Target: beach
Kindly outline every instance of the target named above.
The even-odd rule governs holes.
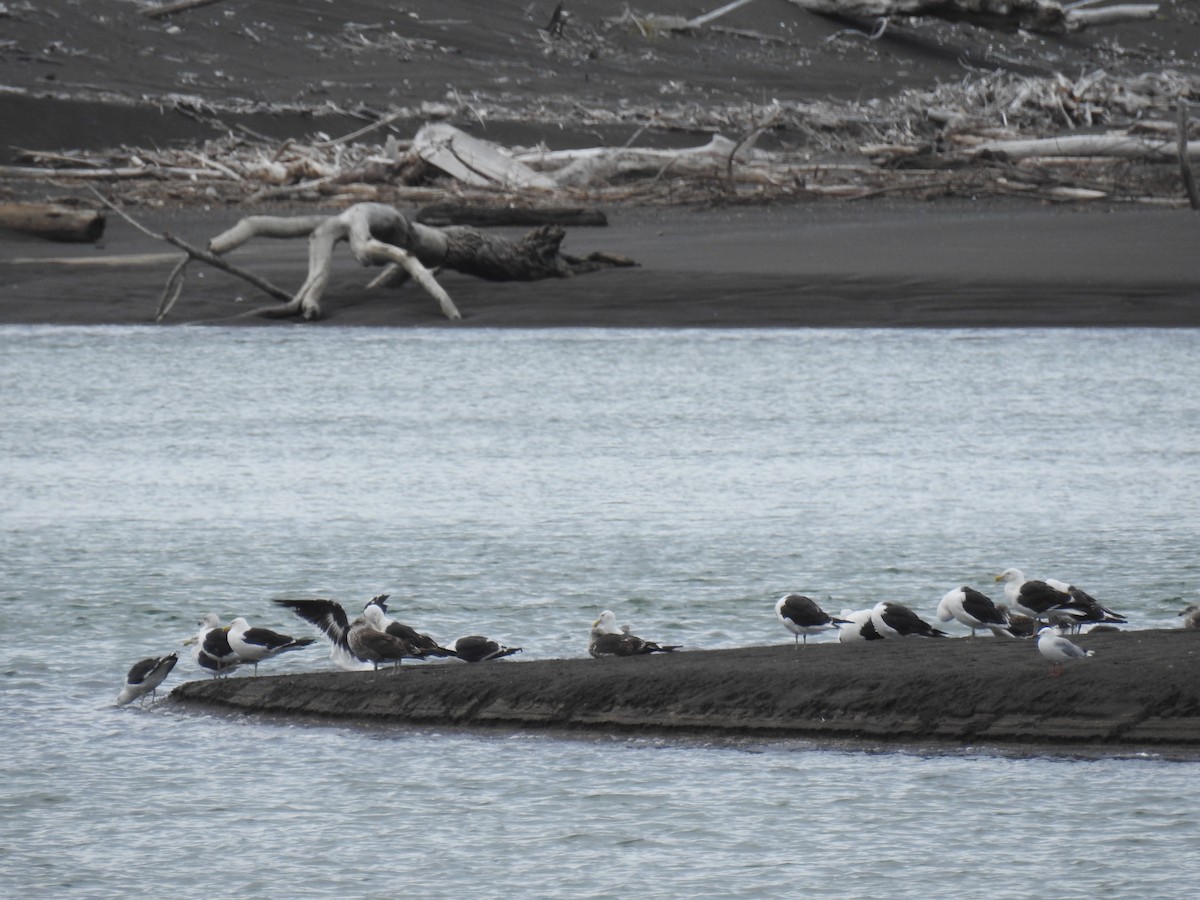
[[[780,3],[750,3],[699,30],[646,32],[650,19],[624,20],[616,3],[581,6],[556,38],[544,28],[551,12],[515,4],[410,3],[400,12],[380,3],[258,4],[253,15],[222,2],[157,19],[143,15],[153,4],[106,0],[66,18],[48,8],[10,10],[5,21],[12,51],[0,59],[0,118],[5,124],[0,199],[58,203],[106,212],[107,228],[96,245],[58,244],[0,229],[0,323],[121,324],[151,323],[179,251],[147,237],[99,202],[96,190],[154,232],[168,231],[199,246],[246,215],[337,214],[348,198],[300,192],[252,205],[229,184],[153,178],[54,176],[76,160],[130,160],[168,147],[214,172],[223,164],[206,141],[229,135],[264,154],[353,132],[386,116],[389,124],[363,141],[406,140],[426,121],[445,122],[499,146],[672,148],[705,144],[716,132],[743,139],[757,118],[788,111],[787,123],[755,132],[758,147],[804,151],[813,166],[870,165],[859,146],[890,120],[853,124],[905,96],[962,78],[963,69],[1037,78],[1054,71],[1096,71],[1117,78],[1162,71],[1184,79],[1200,72],[1200,22],[1175,6],[1158,18],[1055,37],[997,31],[931,19],[896,22],[878,41],[865,41],[852,22],[814,15]],[[1150,180],[1162,193],[1144,204],[1114,191],[1101,201],[1053,202],[1047,193],[973,196],[949,176],[922,201],[884,186],[846,201],[776,185],[748,196],[714,187],[704,202],[619,202],[611,192],[578,192],[568,200],[603,212],[608,228],[568,228],[565,253],[619,253],[638,265],[564,280],[496,284],[445,271],[440,281],[464,313],[464,327],[1171,327],[1199,323],[1194,248],[1200,221],[1187,207],[1173,167],[1159,165]],[[338,258],[319,326],[446,326],[434,303],[415,289],[367,291],[370,276],[344,254]],[[162,323],[280,324],[243,314],[268,302],[261,292],[222,273],[193,264],[178,302]],[[230,260],[291,292],[305,279],[305,247],[298,242],[257,242],[235,251]],[[682,0],[665,0],[646,13],[687,18],[705,11]],[[432,190],[459,197],[456,185],[434,179]],[[823,110],[837,110],[838,123],[813,124]],[[421,203],[402,202],[401,212],[417,216]],[[492,204],[512,204],[512,194],[496,194]]]

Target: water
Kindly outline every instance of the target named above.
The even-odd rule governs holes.
[[[524,657],[584,656],[588,624],[605,607],[649,637],[699,648],[787,642],[770,609],[779,593],[802,589],[836,611],[893,598],[931,616],[941,593],[963,583],[1000,596],[991,576],[1008,566],[1077,583],[1141,627],[1164,627],[1198,594],[1196,438],[1200,424],[1200,331],[404,331],[297,328],[275,329],[0,328],[0,575],[0,893],[15,896],[282,896],[566,896],[1091,897],[1192,896],[1200,816],[1190,799],[1199,764],[1153,758],[1008,757],[970,747],[935,753],[831,749],[800,743],[728,743],[306,726],[110,706],[132,661],[176,649],[207,610],[303,635],[308,626],[269,605],[273,595],[334,596],[350,605],[389,591],[393,613],[445,640],[476,631],[525,647]],[[264,673],[324,669],[327,655],[314,648],[263,664]],[[165,687],[199,676],[185,657]]]

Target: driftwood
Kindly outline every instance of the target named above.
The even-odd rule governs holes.
[[[331,276],[333,248],[341,241],[348,241],[353,256],[364,266],[386,266],[384,273],[372,281],[371,286],[395,283],[395,276],[407,274],[438,302],[442,311],[451,322],[462,319],[458,308],[435,279],[431,269],[446,268],[494,281],[527,280],[571,276],[610,267],[635,265],[631,260],[600,253],[581,259],[561,253],[560,246],[566,234],[561,229],[547,226],[535,230],[514,242],[463,226],[436,228],[414,222],[389,205],[361,202],[334,216],[304,216],[300,217],[248,216],[210,241],[207,251],[218,258],[256,237],[309,238],[309,274],[300,289],[285,304],[254,311],[259,314],[273,316],[300,315],[309,320],[321,316],[321,301]]]
[[[1132,3],[1096,8],[1091,0],[1062,3],[1055,0],[789,0],[796,6],[818,14],[861,19],[876,19],[897,16],[930,16],[956,21],[966,21],[987,28],[1017,28],[1048,33],[1059,33],[1077,31],[1093,26],[1155,18],[1159,4]]]
[[[170,3],[155,7],[146,8],[141,11],[141,15],[154,19],[163,18],[181,12],[196,8],[212,5],[223,0],[180,0],[180,2]]]
[[[1200,141],[1186,141],[1181,144],[1171,139],[1153,140],[1125,134],[1101,135],[1064,135],[1050,138],[988,141],[973,148],[971,155],[1001,157],[1010,160],[1037,158],[1071,158],[1106,157],[1128,159],[1169,160],[1177,158],[1183,152],[1187,157],[1200,156]]]
[[[1178,99],[1177,110],[1177,131],[1176,138],[1177,154],[1179,159],[1181,179],[1192,210],[1200,210],[1200,195],[1190,163],[1190,155],[1188,151],[1188,101],[1182,97]]]
[[[72,243],[93,243],[102,237],[105,226],[105,216],[96,210],[77,210],[55,204],[25,203],[0,203],[0,228],[25,233],[52,241]]]
[[[557,187],[554,181],[535,172],[503,152],[494,144],[473,137],[447,123],[425,124],[413,138],[412,151],[423,160],[465,184],[482,187],[494,186],[518,190],[537,189],[551,191]]]
[[[593,208],[569,207],[528,207],[469,205],[450,203],[441,203],[424,207],[416,214],[416,221],[422,224],[437,227],[453,225],[466,225],[478,227],[528,227],[545,225],[606,227],[608,223],[607,216],[600,210]]]

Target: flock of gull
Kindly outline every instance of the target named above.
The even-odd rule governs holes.
[[[958,622],[970,629],[971,640],[979,629],[1007,638],[1036,638],[1037,651],[1051,663],[1050,676],[1061,676],[1064,662],[1094,655],[1094,651],[1083,649],[1063,635],[1064,631],[1078,632],[1086,625],[1103,628],[1126,624],[1127,618],[1109,609],[1079,587],[1054,579],[1030,580],[1020,570],[1008,568],[994,579],[1004,583],[1004,603],[999,603],[968,585],[949,590],[940,600],[935,615],[941,623]],[[948,636],[904,604],[884,600],[867,609],[843,613],[838,618],[828,614],[811,598],[795,593],[780,597],[774,608],[779,622],[794,635],[797,646],[810,635],[837,628],[840,642],[865,641],[914,636],[933,638]],[[1200,611],[1190,606],[1182,615]],[[1196,621],[1191,618],[1185,624],[1194,628]]]
[[[1086,625],[1103,628],[1126,623],[1125,619],[1073,585],[1054,580],[1027,580],[1020,570],[1009,568],[995,578],[1005,586],[1003,604],[966,585],[947,592],[937,606],[936,617],[942,623],[956,621],[969,628],[972,640],[979,629],[1007,638],[1037,638],[1038,651],[1051,663],[1050,675],[1059,676],[1066,661],[1094,655],[1063,636],[1064,631],[1078,632]],[[422,632],[387,616],[387,594],[373,597],[353,621],[339,603],[326,599],[277,599],[272,601],[318,628],[330,646],[330,660],[340,670],[377,672],[380,664],[397,666],[405,659],[452,658],[475,664],[521,652],[482,635],[468,635],[444,646]],[[775,603],[775,615],[799,645],[811,635],[837,629],[840,641],[867,641],[914,636],[935,638],[948,636],[902,603],[883,601],[869,608],[830,616],[811,597],[789,592]],[[316,638],[285,635],[265,628],[253,627],[241,616],[222,626],[218,615],[210,612],[200,620],[198,633],[188,640],[195,665],[218,678],[249,664],[256,675],[258,664],[280,654],[312,645]],[[676,651],[680,645],[665,645],[636,636],[629,625],[618,626],[614,612],[605,609],[592,626],[587,652],[593,657],[625,657]],[[116,705],[152,697],[178,661],[178,653],[139,660],[130,670]],[[1200,607],[1193,605],[1181,612],[1185,627],[1200,628]]]

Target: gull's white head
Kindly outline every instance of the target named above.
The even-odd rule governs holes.
[[[615,614],[610,610],[604,610],[593,624],[593,629],[600,633],[619,633],[616,623]]]

